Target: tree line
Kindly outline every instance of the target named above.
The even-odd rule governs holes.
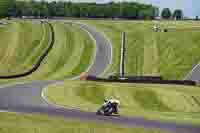
[[[57,2],[56,1],[50,2],[46,2],[45,0],[39,1],[29,0],[31,1],[27,1],[5,0],[0,0],[0,17],[5,17],[9,16],[16,17],[29,16],[46,18],[51,17],[66,17],[99,18],[117,18],[138,19],[154,19],[159,16],[159,8],[155,6],[146,4],[143,4],[135,2],[121,2],[114,3],[116,2],[111,2],[106,4],[88,3],[83,3],[61,2],[63,1]],[[176,9],[173,14],[169,8],[164,8],[161,13],[161,17],[164,19],[181,19],[183,18],[183,14],[182,10]]]
[[[183,17],[184,15],[182,10],[180,9],[176,9],[172,14],[172,11],[168,8],[164,8],[161,13],[161,17],[164,19],[174,19],[179,20],[183,19]]]
[[[46,17],[55,17],[53,16],[62,17],[76,17],[97,18],[118,18],[139,19],[153,19],[159,15],[159,9],[156,7],[152,5],[142,4],[134,2],[125,2],[119,3],[111,2],[106,4],[88,3],[82,3],[62,2],[63,1],[57,2],[47,2],[43,0],[44,1],[33,1],[33,0],[28,2],[24,1],[6,0],[1,0],[0,3],[0,16],[9,16],[20,17],[25,16]]]

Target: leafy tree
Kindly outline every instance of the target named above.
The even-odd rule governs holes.
[[[132,5],[127,4],[123,6],[125,7],[122,8],[122,13],[121,14],[122,16],[120,17],[127,18],[137,18],[137,12],[138,14],[137,9],[136,7]]]
[[[10,0],[10,3],[8,7],[6,15],[9,17],[14,16],[16,16],[17,12],[16,14],[16,4],[15,0]]]
[[[164,8],[162,11],[161,15],[163,19],[170,19],[172,15],[171,10],[168,8]]]
[[[22,8],[22,16],[33,16],[33,10],[32,3],[30,2],[24,2],[22,5],[21,10]]]
[[[22,17],[22,7],[24,3],[22,2],[18,2],[15,4],[16,8],[15,9],[16,17]]]
[[[173,18],[177,20],[179,20],[183,18],[183,11],[180,9],[176,9],[173,14]]]
[[[154,15],[155,17],[159,17],[159,8],[158,7],[154,7]]]
[[[195,20],[199,20],[199,16],[197,16],[196,15]]]
[[[13,3],[16,1],[12,0],[0,0],[0,17],[3,17],[8,16],[8,12],[11,11],[11,6],[13,6]]]
[[[56,4],[58,4],[54,1],[48,4],[49,13],[49,16],[56,16]]]
[[[141,4],[134,2],[125,2],[119,3],[111,2],[106,4],[88,3],[78,3],[59,1],[47,2],[44,0],[38,1],[34,0],[26,1],[17,1],[12,8],[7,8],[9,4],[11,3],[7,1],[16,1],[14,0],[0,0],[0,11],[1,16],[4,16],[8,14],[11,16],[20,16],[51,17],[55,16],[64,17],[79,17],[100,18],[118,18],[139,19],[145,19],[147,18],[152,19],[156,17],[158,13],[158,8],[151,5]],[[1,6],[2,1],[5,1],[4,2],[3,6]]]
[[[61,1],[60,1],[56,3],[55,8],[56,9],[55,16],[59,16],[60,17],[65,15],[65,10],[64,12],[65,7],[65,3]]]

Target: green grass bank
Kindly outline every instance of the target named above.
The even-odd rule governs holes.
[[[146,129],[138,127],[137,128],[133,128],[117,125],[115,125],[107,123],[108,124],[100,123],[102,124],[91,122],[84,122],[73,120],[54,117],[51,117],[39,115],[29,115],[10,113],[0,113],[0,120],[1,118],[0,125],[0,132],[3,133],[100,133],[104,132],[105,133],[138,133],[168,133],[157,129]]]
[[[33,66],[38,60],[42,53],[48,45],[49,36],[48,31],[49,33],[49,27],[47,24],[43,24],[39,21],[35,22],[27,21],[20,21],[16,20],[14,21],[9,21],[7,26],[0,28],[0,40],[1,38],[0,47],[1,51],[0,52],[0,75],[4,76],[8,75],[12,75],[22,73],[32,68]]]
[[[167,79],[183,79],[192,69],[195,65],[199,63],[200,59],[200,53],[199,55],[200,47],[200,41],[199,37],[200,33],[200,26],[198,22],[190,21],[134,21],[121,21],[101,20],[95,21],[89,20],[91,21],[82,21],[88,24],[94,26],[100,31],[104,32],[107,37],[111,40],[113,48],[113,63],[108,70],[107,74],[112,73],[119,73],[120,52],[121,42],[121,32],[126,32],[126,67],[126,73],[129,75],[160,75]],[[153,25],[158,25],[161,29],[168,28],[170,32],[153,32]]]
[[[185,123],[200,124],[200,117],[199,113],[200,109],[200,91],[198,87],[179,86],[165,85],[156,85],[130,84],[108,83],[102,83],[78,81],[66,81],[65,84],[60,85],[56,84],[48,87],[46,94],[49,101],[56,104],[64,106],[67,108],[77,108],[86,111],[95,112],[100,107],[103,102],[105,98],[116,98],[121,101],[120,114],[125,116],[142,117],[149,119],[178,122],[179,123]]]
[[[66,24],[59,22],[52,22],[53,27],[55,35],[55,41],[54,45],[52,49],[42,63],[38,70],[30,75],[29,76],[17,79],[6,80],[1,80],[0,83],[3,84],[14,82],[24,82],[32,80],[53,80],[57,79],[58,80],[75,77],[86,71],[92,62],[94,57],[95,49],[95,45],[93,41],[87,33],[81,29],[78,25]],[[29,64],[34,62],[32,61],[37,59],[34,55],[40,56],[42,50],[40,51],[36,49],[30,48],[34,54],[35,55],[31,54],[30,56],[26,56],[27,60],[21,60],[22,65],[23,64]],[[48,38],[47,38],[45,42],[47,43],[41,48],[45,49],[48,45],[48,41],[52,39]],[[23,52],[27,53],[27,49],[22,50],[24,51],[15,51],[18,49],[15,49],[12,51],[9,50],[9,52]],[[29,21],[27,22],[30,23],[30,27],[34,22]],[[16,23],[16,24],[21,23],[21,21],[17,22]],[[50,30],[49,31],[48,29],[47,34],[49,34]]]

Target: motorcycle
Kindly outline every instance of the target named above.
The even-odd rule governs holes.
[[[116,114],[116,109],[110,104],[106,106],[104,106],[104,105],[99,108],[96,113],[98,115],[111,116],[114,114]]]

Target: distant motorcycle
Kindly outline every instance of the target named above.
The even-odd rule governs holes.
[[[118,105],[119,103],[112,102],[108,101],[104,101],[106,102],[98,109],[96,113],[97,115],[112,116],[114,113],[116,117],[117,114],[118,116]]]

